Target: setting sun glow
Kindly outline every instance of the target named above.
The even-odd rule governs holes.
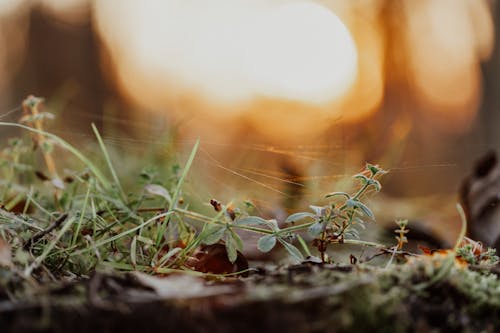
[[[151,99],[151,94],[162,96],[174,93],[180,94],[193,93],[210,102],[232,104],[252,101],[259,98],[289,101],[317,105],[331,102],[346,93],[355,81],[357,73],[357,56],[355,44],[348,30],[336,15],[325,7],[306,1],[274,1],[241,0],[193,1],[180,0],[150,1],[120,1],[120,6],[114,6],[113,2],[96,2],[98,23],[104,40],[108,45],[117,67],[117,71],[125,88],[134,96],[144,96],[140,82],[157,83],[155,91],[147,94]],[[121,18],[114,21],[110,17]]]

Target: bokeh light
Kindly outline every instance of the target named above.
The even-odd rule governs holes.
[[[196,91],[208,99],[217,102],[242,102],[257,97],[280,98],[310,103],[322,103],[331,101],[349,89],[355,79],[357,59],[355,46],[349,33],[340,20],[328,9],[310,2],[295,2],[287,3],[240,0],[234,1],[220,0],[208,2],[171,0],[167,1],[121,1],[117,14],[116,3],[110,1],[97,3],[97,17],[101,34],[111,50],[120,72],[126,68],[139,68],[144,80],[153,75],[161,84],[155,88],[165,94],[171,89]],[[131,90],[134,95],[142,95],[134,85]],[[125,86],[131,80],[123,77]],[[175,88],[167,84],[175,81]],[[113,12],[115,19],[110,19]]]

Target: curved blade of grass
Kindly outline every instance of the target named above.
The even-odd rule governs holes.
[[[35,133],[43,135],[57,143],[60,146],[74,155],[88,167],[91,172],[95,175],[104,188],[108,190],[111,189],[111,185],[102,172],[84,155],[80,151],[63,139],[58,136],[51,133],[45,131],[32,128],[28,126],[16,123],[4,122],[0,122],[0,126],[13,127],[19,128]]]
[[[466,234],[467,228],[467,220],[463,207],[458,203],[457,202],[456,207],[457,209],[461,219],[461,230],[456,242],[454,249],[455,253],[457,250],[461,245],[463,241]]]
[[[304,251],[308,257],[312,256],[312,255],[308,246],[304,239],[299,235],[301,234],[297,234],[297,239],[302,247]]]
[[[108,152],[100,134],[97,128],[93,122],[91,126],[98,141],[100,147],[102,151],[109,169],[113,178],[114,181],[121,195],[123,200],[125,200],[126,196],[125,195],[119,179],[115,170]]]
[[[134,236],[131,243],[130,250],[130,260],[132,265],[135,266],[137,265],[137,236]]]
[[[87,210],[88,203],[91,190],[91,186],[89,185],[86,193],[82,209],[81,210],[80,217],[77,224],[76,229],[74,232],[71,244],[71,246],[74,246],[80,234],[81,225],[82,225],[86,210]]]
[[[183,183],[192,165],[193,161],[198,149],[200,141],[200,139],[198,139],[193,147],[182,173],[180,177],[172,197],[172,209],[176,207],[177,203]]]
[[[182,251],[182,248],[176,247],[166,253],[159,261],[158,264],[158,268],[159,268],[165,265],[168,261],[171,258],[175,255]]]
[[[184,181],[190,169],[198,149],[200,140],[198,139],[193,147],[185,166],[181,175],[178,182],[171,200],[170,211],[174,211],[177,205],[181,189]],[[162,223],[158,229],[156,237],[156,245],[159,246],[162,240],[162,236],[166,229],[167,223]]]

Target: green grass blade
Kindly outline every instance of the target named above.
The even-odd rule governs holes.
[[[89,184],[85,197],[83,206],[81,210],[80,217],[77,224],[76,229],[73,235],[73,240],[72,238],[71,246],[75,245],[80,233],[81,226],[86,212],[89,200],[91,189],[91,185]]]
[[[198,139],[193,147],[182,173],[180,177],[171,200],[171,204],[169,208],[173,212],[177,205],[183,183],[191,167],[193,162],[199,146],[200,140]],[[162,240],[162,237],[166,229],[167,223],[163,223],[159,226],[156,238],[156,245],[158,248]]]
[[[301,234],[297,234],[297,239],[299,242],[301,246],[306,254],[307,257],[311,257],[312,255],[308,246],[304,239],[299,235]]]
[[[126,196],[125,195],[119,179],[115,170],[108,152],[100,134],[94,123],[91,124],[91,125],[100,147],[102,151],[109,169],[113,178],[113,179],[119,190],[123,200],[125,200]]]
[[[177,185],[175,189],[174,193],[172,197],[172,209],[176,207],[177,203],[183,183],[191,167],[199,146],[200,140],[198,139],[193,147],[187,162],[180,177]]]
[[[130,259],[131,263],[134,267],[137,266],[137,236],[134,236],[131,243],[130,250]]]
[[[84,163],[96,177],[105,189],[111,189],[111,185],[106,178],[102,172],[84,155],[76,148],[63,139],[56,135],[24,125],[15,123],[5,122],[0,122],[0,126],[13,127],[19,128],[35,133],[43,135],[57,143],[57,144],[77,157],[80,161]]]

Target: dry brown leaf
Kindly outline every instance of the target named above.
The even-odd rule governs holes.
[[[226,246],[222,244],[212,244],[210,245],[203,245],[196,249],[196,250],[186,263],[186,265],[196,271],[205,273],[222,274],[230,274],[243,271],[242,276],[247,276],[248,262],[244,255],[241,252],[237,251],[237,257],[235,262],[231,263],[228,258]]]

